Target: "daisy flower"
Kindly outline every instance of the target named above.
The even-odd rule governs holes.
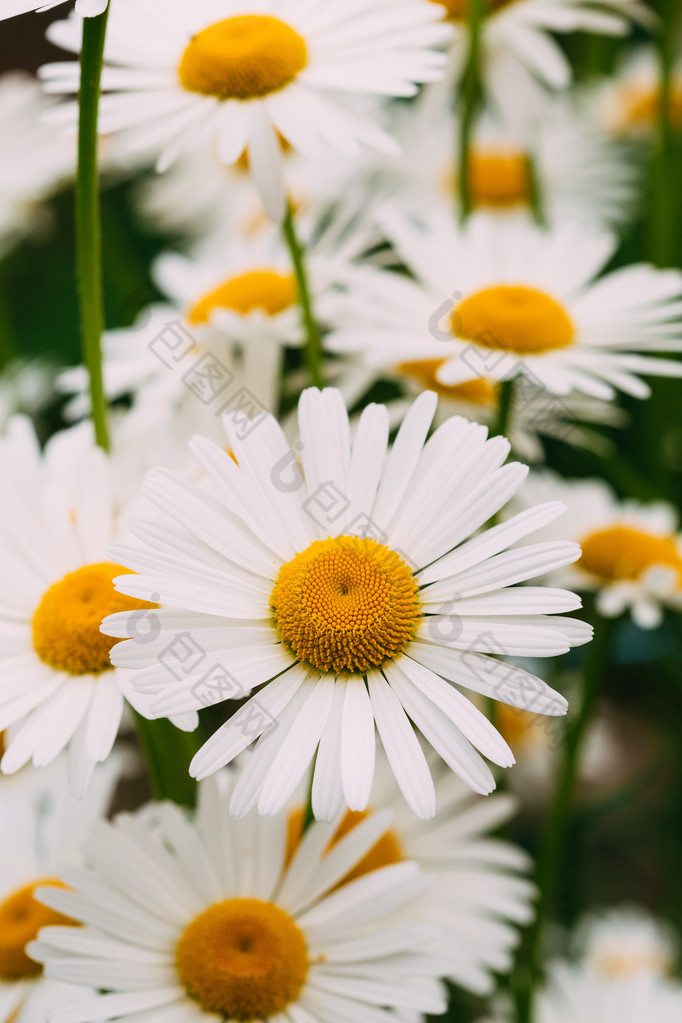
[[[640,46],[628,53],[612,77],[596,86],[589,93],[597,116],[607,130],[617,137],[637,139],[652,137],[656,129],[661,105],[659,56],[654,46]],[[672,127],[679,132],[682,128],[682,59],[678,56],[674,61],[671,73],[669,104],[669,114]]]
[[[13,415],[22,414],[33,416],[40,415],[54,400],[55,379],[57,368],[47,359],[43,357],[12,359],[0,373],[0,428],[5,429]]]
[[[539,112],[549,90],[563,90],[569,86],[572,78],[571,64],[551,33],[590,32],[607,35],[624,35],[630,31],[632,19],[651,24],[651,14],[639,0],[605,0],[599,3],[588,0],[485,0],[481,34],[480,76],[487,98],[509,124],[524,128]],[[469,51],[468,0],[434,0],[446,9],[446,18],[453,27],[451,77],[460,80]]]
[[[183,0],[167,0],[161,9],[155,0],[121,0],[112,6],[106,50],[101,117],[101,131],[129,130],[131,145],[158,146],[160,171],[167,168],[182,152],[215,141],[219,158],[228,165],[237,162],[245,152],[268,214],[277,221],[284,216],[285,194],[280,139],[312,160],[331,150],[354,158],[362,145],[396,153],[395,143],[350,100],[373,96],[414,96],[418,83],[432,81],[442,76],[446,57],[433,48],[451,37],[438,8],[424,0],[352,0],[330,4],[325,0],[196,0],[190,6]],[[42,69],[50,90],[75,93],[79,76],[78,64],[60,63]],[[50,39],[67,50],[79,51],[81,27],[74,17],[49,29]]]
[[[51,883],[59,884],[56,875],[60,867],[80,862],[80,845],[91,827],[107,812],[122,765],[112,758],[99,774],[86,800],[74,800],[68,791],[66,761],[61,756],[47,772],[23,772],[11,780],[0,780],[0,816],[3,828],[3,841],[0,845],[0,1020],[4,1023],[44,1023],[52,1011],[76,1004],[89,994],[87,990],[45,977],[42,966],[28,956],[25,946],[36,938],[41,927],[54,924],[66,926],[74,923],[61,914],[42,905],[34,898],[35,889]]]
[[[535,1016],[537,1023],[583,1023],[587,1020],[613,1020],[619,1023],[638,1023],[649,1018],[659,1023],[676,1023],[682,1016],[682,987],[645,974],[615,979],[596,976],[592,970],[582,965],[576,966],[561,962],[554,965],[546,989],[539,994]]]
[[[123,597],[113,589],[112,578],[120,574],[121,566],[111,563],[106,554],[107,544],[125,530],[125,510],[118,507],[112,493],[112,467],[106,456],[92,444],[89,424],[54,436],[41,455],[31,427],[23,420],[14,419],[0,447],[0,467],[4,495],[0,527],[0,560],[3,582],[0,598],[0,730],[8,729],[0,770],[11,774],[31,760],[35,766],[48,766],[68,745],[72,788],[80,796],[87,790],[96,764],[108,757],[116,737],[126,699],[143,714],[148,702],[130,688],[129,672],[113,668],[109,659],[111,643],[98,629],[103,617],[117,610],[150,608],[151,604]],[[196,728],[196,714],[177,723]]]
[[[117,665],[141,669],[134,681],[139,690],[156,696],[152,709],[160,718],[261,690],[204,744],[190,766],[193,777],[206,778],[262,736],[248,766],[250,793],[261,814],[282,810],[317,751],[312,794],[316,817],[328,819],[336,810],[339,777],[348,808],[363,811],[370,800],[375,758],[375,724],[407,803],[422,817],[435,813],[435,792],[428,768],[407,714],[439,754],[475,791],[488,794],[494,787],[493,775],[478,751],[503,767],[514,762],[508,747],[482,713],[460,692],[459,686],[514,704],[533,698],[539,712],[565,714],[566,701],[529,673],[515,673],[490,653],[557,655],[591,638],[589,627],[560,613],[578,608],[579,600],[569,592],[514,586],[540,572],[577,560],[579,547],[561,543],[503,553],[510,544],[558,513],[560,505],[546,505],[509,525],[474,535],[516,492],[526,475],[525,466],[504,463],[510,446],[502,437],[488,440],[485,428],[454,417],[425,443],[437,400],[426,393],[411,408],[389,453],[387,408],[371,404],[362,414],[351,445],[347,412],[339,391],[308,389],[299,402],[300,439],[291,449],[275,419],[268,416],[244,438],[232,413],[224,415],[228,450],[200,437],[190,445],[211,486],[195,487],[170,473],[153,469],[143,490],[171,519],[165,525],[142,522],[133,527],[137,542],[112,545],[111,556],[141,573],[115,584],[139,600],[158,594],[160,633],[154,643],[121,642],[111,652]],[[181,628],[212,656],[171,686],[157,658]],[[124,640],[130,633],[129,614],[114,614],[102,625],[107,634]]]
[[[602,911],[585,918],[578,927],[575,942],[587,966],[600,976],[615,978],[628,978],[643,973],[656,977],[672,975],[677,962],[679,943],[670,925],[660,921],[641,908],[635,907],[625,907]]]
[[[562,570],[556,579],[581,591],[595,593],[597,610],[606,617],[614,617],[629,611],[640,628],[654,628],[661,624],[665,607],[678,611],[682,610],[682,538],[679,533],[677,511],[665,502],[640,503],[618,500],[607,484],[600,480],[563,480],[547,473],[530,479],[520,497],[521,506],[533,506],[537,500],[560,500],[567,508],[563,529],[559,525],[556,534],[565,537],[567,532],[582,548],[581,558],[568,570]],[[548,541],[555,534],[551,526],[543,528],[536,538]]]
[[[655,357],[650,353],[682,351],[682,273],[638,264],[597,277],[615,249],[616,239],[605,233],[586,233],[583,227],[564,223],[547,232],[521,218],[499,219],[479,212],[460,232],[445,218],[433,218],[426,227],[417,226],[395,208],[385,208],[380,216],[387,236],[416,280],[384,271],[364,275],[364,301],[358,284],[354,298],[355,318],[326,339],[327,347],[339,353],[360,353],[366,365],[377,366],[440,361],[434,373],[439,384],[452,385],[485,377],[499,381],[521,377],[532,386],[562,397],[575,390],[597,399],[612,400],[618,391],[644,399],[651,391],[640,375],[682,376],[682,362]]]
[[[104,992],[52,1016],[52,1023],[89,1023],[93,1019],[163,1020],[184,1023],[227,1019],[326,1022],[420,1019],[420,1013],[442,1013],[447,1005],[439,978],[440,956],[428,950],[432,931],[420,917],[418,898],[428,883],[415,863],[394,864],[333,890],[381,837],[390,822],[390,813],[372,815],[328,851],[335,824],[313,824],[287,863],[287,815],[235,821],[228,816],[229,780],[221,778],[200,786],[199,808],[193,821],[170,802],[99,827],[85,846],[89,869],[67,871],[62,877],[71,890],[40,892],[46,903],[84,925],[78,930],[46,927],[29,950],[44,965],[47,977],[90,983]]]
[[[46,3],[40,0],[0,0],[0,21],[23,14],[36,11],[40,12],[49,10],[60,5],[65,0],[54,0]],[[92,17],[102,14],[107,6],[108,0],[76,0],[75,7],[76,14],[82,17]]]
[[[417,863],[433,882],[420,902],[420,915],[442,932],[438,944],[449,980],[478,995],[489,995],[494,989],[493,973],[504,974],[512,968],[512,953],[518,942],[518,927],[530,922],[535,889],[526,876],[532,865],[529,856],[519,847],[490,835],[512,817],[517,801],[507,794],[485,800],[476,796],[441,763],[438,767],[432,754],[426,756],[434,770],[438,812],[431,822],[417,820],[401,800],[387,756],[380,752],[370,807],[390,810],[393,816],[390,828],[344,880],[349,881],[389,865],[409,860]],[[332,843],[351,832],[368,814],[348,811],[341,818]],[[302,808],[290,814],[291,841],[299,838],[304,812]],[[240,808],[241,793],[237,788],[233,798],[233,807]]]

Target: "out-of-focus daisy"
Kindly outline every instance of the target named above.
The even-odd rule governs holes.
[[[548,91],[564,89],[570,84],[572,72],[570,63],[551,33],[569,33],[583,31],[609,35],[623,35],[630,31],[632,19],[652,21],[645,5],[634,0],[606,0],[602,4],[589,0],[485,0],[481,34],[481,81],[490,103],[502,113],[507,123],[524,128],[539,111]],[[454,29],[452,48],[452,75],[459,78],[464,68],[469,46],[469,33],[467,24],[468,0],[434,0],[446,8],[446,17]]]
[[[682,538],[679,534],[677,513],[671,505],[663,502],[644,504],[618,500],[607,484],[600,480],[562,480],[554,475],[537,475],[529,480],[520,496],[521,504],[531,507],[539,500],[559,500],[568,510],[561,525],[544,527],[536,537],[546,541],[555,536],[566,536],[567,532],[582,548],[581,558],[570,569],[561,571],[562,584],[575,586],[580,592],[596,592],[597,608],[601,614],[612,618],[629,610],[635,622],[642,628],[655,628],[661,623],[665,607],[682,611]]]
[[[42,93],[39,85],[34,79],[20,72],[13,71],[0,76],[0,145],[11,157],[0,162],[0,255],[27,234],[45,224],[46,210],[40,205],[67,180],[72,170],[75,157],[72,145],[59,138],[54,128],[44,123],[43,118],[52,105]]]
[[[81,982],[85,979],[103,992],[52,1018],[53,1023],[88,1023],[94,1018],[164,1019],[187,1023],[203,1020],[309,1020],[313,1023],[336,1023],[343,1018],[360,1020],[420,1018],[419,1013],[442,1013],[447,1005],[439,976],[442,956],[428,951],[432,931],[421,917],[418,898],[428,883],[415,863],[397,863],[334,890],[376,843],[390,824],[390,813],[372,815],[326,853],[335,825],[313,824],[287,865],[287,815],[234,821],[227,814],[228,786],[211,781],[200,786],[200,805],[193,823],[170,802],[99,827],[85,846],[89,870],[64,872],[63,878],[72,890],[40,892],[44,902],[84,924],[76,936],[67,928],[46,928],[30,949],[50,977]]]
[[[442,931],[438,947],[447,964],[447,975],[453,982],[480,995],[490,994],[493,989],[493,973],[504,974],[512,967],[512,952],[518,941],[518,927],[531,921],[534,887],[525,876],[532,865],[527,853],[511,843],[489,835],[509,820],[515,809],[515,799],[506,795],[484,800],[473,795],[469,789],[431,755],[427,756],[436,773],[437,815],[430,823],[417,820],[400,797],[390,765],[384,755],[380,753],[370,807],[388,809],[394,814],[390,828],[345,880],[352,880],[391,864],[412,860],[433,880],[420,905],[420,915]],[[332,847],[368,815],[347,810],[334,836]],[[290,831],[292,846],[300,836],[303,809],[291,814]],[[232,809],[243,810],[244,785],[239,783],[232,799]],[[343,795],[338,784],[339,807]]]
[[[626,907],[602,911],[585,918],[578,927],[575,938],[575,944],[586,964],[599,975],[612,978],[627,978],[643,973],[656,976],[672,975],[678,956],[678,942],[671,927],[639,907]]]
[[[355,319],[326,339],[331,351],[359,353],[369,366],[441,361],[435,372],[438,383],[450,385],[485,377],[498,381],[524,376],[557,396],[577,391],[598,399],[611,400],[619,390],[642,399],[651,393],[641,375],[682,376],[682,362],[657,357],[651,353],[682,351],[682,273],[638,263],[597,278],[615,249],[615,238],[605,233],[589,233],[575,225],[563,224],[548,232],[520,218],[502,219],[480,213],[470,219],[465,229],[458,233],[447,218],[433,218],[426,227],[417,226],[395,208],[385,208],[382,215],[385,232],[416,279],[386,272],[364,274],[364,299],[359,285],[354,296]]]
[[[32,0],[0,0],[0,21],[25,13],[37,11],[41,12],[49,10],[62,4],[65,0],[52,0],[48,2]],[[93,17],[103,13],[107,6],[108,0],[76,0],[75,7],[76,14],[82,17]]]
[[[639,170],[634,162],[624,159],[624,148],[568,101],[556,99],[543,106],[531,146],[526,145],[500,121],[487,114],[476,125],[471,143],[469,162],[469,190],[472,207],[500,215],[523,212],[533,217],[534,192],[539,196],[544,221],[552,224],[561,221],[579,222],[592,230],[599,225],[618,225],[629,217],[638,197]],[[425,91],[414,110],[394,109],[395,133],[403,150],[400,160],[385,160],[376,168],[376,188],[384,195],[393,194],[397,205],[419,219],[425,215],[449,217],[458,195],[458,160],[453,142],[454,129],[445,132],[442,127],[454,117],[452,106],[453,92],[438,84]]]
[[[653,46],[641,46],[628,53],[614,75],[589,91],[595,108],[595,113],[606,129],[618,137],[641,138],[651,137],[656,129],[661,107],[660,76],[660,57]],[[682,131],[682,59],[677,57],[671,72],[669,100],[669,118],[674,131]]]
[[[10,782],[4,778],[0,784],[0,819],[2,823],[3,841],[0,845],[0,1020],[4,1023],[44,1023],[54,1010],[76,1005],[89,995],[87,990],[45,977],[41,965],[27,956],[26,945],[36,938],[41,927],[56,924],[65,926],[76,923],[37,902],[34,897],[35,889],[53,882],[59,884],[56,876],[59,867],[80,862],[80,845],[90,829],[107,811],[120,770],[113,757],[99,774],[85,801],[74,800],[68,790],[65,758],[59,758],[47,772],[23,772]]]
[[[362,414],[351,446],[347,413],[339,391],[309,389],[299,403],[300,440],[291,449],[275,419],[267,417],[244,438],[232,413],[224,416],[229,451],[198,437],[190,445],[211,486],[207,491],[157,469],[149,473],[143,490],[172,520],[167,526],[139,523],[136,542],[112,545],[111,556],[142,573],[116,583],[129,594],[147,600],[152,589],[159,595],[161,632],[153,643],[122,642],[111,653],[117,664],[141,669],[134,682],[141,692],[156,694],[153,712],[162,717],[264,688],[203,746],[192,762],[191,773],[200,779],[214,773],[262,735],[247,768],[260,814],[276,813],[284,806],[318,750],[312,792],[318,818],[328,817],[336,807],[338,778],[349,809],[364,810],[370,798],[375,759],[375,725],[408,803],[423,818],[435,813],[435,793],[428,767],[407,715],[451,768],[479,793],[494,789],[494,777],[477,750],[502,767],[513,763],[509,748],[485,717],[459,690],[460,686],[515,704],[532,688],[538,694],[538,709],[555,716],[566,712],[565,700],[526,672],[515,673],[490,653],[556,655],[591,638],[587,625],[561,614],[580,606],[573,593],[514,585],[578,558],[579,547],[567,543],[502,552],[561,508],[555,504],[539,508],[512,524],[475,534],[514,494],[527,474],[524,465],[503,465],[510,448],[505,438],[488,439],[485,428],[453,417],[425,443],[436,405],[435,394],[424,394],[411,408],[389,453],[387,408],[371,404]],[[170,686],[158,662],[158,650],[171,641],[179,623],[212,655],[212,663]],[[111,616],[102,628],[121,640],[131,634],[128,614]]]
[[[433,49],[451,36],[447,27],[440,23],[439,9],[424,0],[353,0],[331,5],[324,0],[302,3],[298,0],[196,0],[190,6],[182,0],[167,0],[161,9],[155,0],[119,0],[111,9],[103,84],[101,131],[129,130],[131,144],[160,150],[159,169],[166,169],[182,152],[215,141],[220,160],[233,165],[247,151],[250,167],[270,217],[281,219],[286,204],[280,140],[312,160],[331,150],[352,157],[364,146],[397,152],[396,144],[350,100],[371,96],[414,96],[418,83],[433,81],[443,73],[445,56]],[[61,62],[42,69],[50,90],[73,93],[78,87],[79,65]],[[81,28],[74,17],[50,27],[50,39],[64,48],[78,52]]]
[[[0,428],[4,429],[14,414],[38,415],[54,398],[54,382],[57,370],[50,362],[42,358],[34,359],[13,359],[0,374]]]
[[[643,1020],[654,1020],[658,1023],[677,1023],[682,1016],[682,986],[643,974],[630,977],[611,978],[599,977],[590,968],[582,965],[575,966],[561,962],[554,965],[546,988],[538,997],[535,1018],[538,1023],[582,1023],[592,1019],[599,1021],[613,1020],[619,1023],[639,1023]]]
[[[117,734],[125,699],[143,713],[148,702],[130,688],[130,672],[113,668],[108,657],[112,642],[98,631],[102,618],[116,610],[150,608],[150,604],[121,596],[112,586],[112,578],[120,574],[121,566],[109,562],[106,545],[125,530],[125,516],[112,491],[111,466],[105,455],[92,444],[89,425],[54,436],[42,455],[27,421],[12,420],[9,435],[0,444],[0,473],[4,495],[0,524],[0,560],[3,583],[0,593],[0,729],[8,729],[1,770],[11,774],[31,760],[35,766],[46,766],[69,746],[72,789],[81,796],[87,789],[96,764],[108,757]],[[195,728],[196,714],[180,722]]]

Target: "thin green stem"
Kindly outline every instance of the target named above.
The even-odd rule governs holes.
[[[185,806],[194,807],[196,800],[196,781],[189,776],[189,765],[200,744],[200,734],[198,730],[193,733],[184,732],[177,728],[168,720],[148,720],[135,711],[134,717],[139,741],[144,753],[151,790],[155,799],[168,799]]]
[[[499,388],[499,395],[497,413],[493,424],[490,430],[490,436],[508,436],[512,425],[512,419],[515,390],[515,382],[513,378],[502,382]]]
[[[103,385],[101,340],[104,324],[102,281],[101,226],[98,163],[98,118],[101,78],[108,13],[108,9],[98,17],[83,19],[83,29],[81,59],[81,81],[79,97],[78,164],[76,190],[76,254],[83,357],[89,375],[93,425],[97,444],[106,450],[110,447],[107,419],[107,406]]]
[[[673,137],[671,117],[671,97],[674,31],[679,15],[679,0],[662,0],[657,45],[659,69],[659,97],[655,148],[652,159],[649,207],[648,241],[649,255],[653,262],[663,266],[674,262],[675,244],[679,207],[675,169],[673,165]]]
[[[601,687],[602,678],[607,667],[616,623],[612,620],[603,620],[597,628],[594,639],[587,650],[581,678],[581,690],[577,714],[567,729],[562,750],[557,779],[538,855],[537,880],[539,895],[534,922],[528,931],[521,950],[523,975],[517,997],[517,1023],[533,1023],[534,993],[540,975],[546,927],[554,905],[558,884],[563,868],[567,834],[570,828],[574,792],[585,738],[593,716]]]
[[[546,226],[546,219],[543,194],[539,175],[535,158],[531,154],[527,154],[526,159],[526,169],[528,181],[530,206],[536,224],[541,227]]]
[[[321,388],[324,384],[322,368],[322,349],[320,331],[315,318],[304,249],[299,240],[295,226],[293,210],[289,203],[283,226],[283,232],[289,250],[296,279],[302,324],[306,340],[304,352],[306,364],[312,385]]]
[[[484,14],[484,0],[468,0],[468,51],[464,70],[458,85],[460,92],[458,106],[459,110],[458,171],[459,205],[461,222],[466,221],[473,208],[470,183],[470,161],[471,139],[476,118],[481,102],[482,93],[480,71],[481,45],[481,31]]]

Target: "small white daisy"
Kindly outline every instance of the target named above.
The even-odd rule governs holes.
[[[654,46],[640,46],[628,53],[614,74],[592,88],[589,92],[595,113],[607,131],[620,138],[642,139],[650,138],[654,135],[659,117],[661,104],[660,89],[660,57]],[[671,71],[669,114],[673,129],[679,132],[682,128],[682,58],[677,56]]]
[[[682,1016],[682,986],[643,974],[622,978],[599,977],[588,967],[571,965],[561,962],[554,965],[546,989],[539,994],[535,1016],[537,1023],[585,1023],[589,1020],[623,1023],[641,1023],[644,1019],[660,1023],[678,1023]]]
[[[619,390],[642,399],[651,393],[641,375],[682,376],[682,362],[657,357],[651,353],[682,351],[682,273],[638,264],[597,277],[615,249],[615,239],[606,233],[587,233],[584,228],[566,223],[546,231],[521,218],[497,218],[479,212],[458,232],[448,218],[433,218],[426,227],[417,226],[392,206],[380,214],[385,232],[416,280],[387,271],[364,274],[364,301],[359,283],[354,296],[355,317],[325,340],[331,351],[359,354],[372,367],[438,360],[437,381],[448,386],[486,377],[496,380],[519,378],[559,396],[578,391],[597,399],[612,400]]]
[[[113,757],[99,774],[86,799],[78,802],[68,792],[66,758],[59,757],[49,770],[43,772],[25,771],[11,779],[0,779],[0,816],[3,838],[0,848],[0,1023],[45,1023],[50,1013],[83,1000],[90,992],[73,985],[46,978],[40,965],[27,955],[25,946],[36,938],[41,927],[53,924],[69,924],[68,919],[34,900],[35,889],[53,882],[58,885],[57,872],[63,865],[80,863],[80,845],[91,828],[107,812],[121,769]]]
[[[413,96],[419,83],[437,80],[443,72],[446,57],[432,48],[451,37],[436,7],[424,0],[231,0],[166,0],[161,8],[155,0],[120,0],[112,6],[106,49],[107,64],[102,78],[101,131],[128,130],[131,144],[160,150],[159,169],[165,169],[182,153],[215,140],[219,157],[226,165],[237,162],[245,152],[269,216],[281,220],[286,205],[280,140],[312,160],[331,150],[354,158],[362,145],[396,153],[395,143],[350,100],[365,96]],[[76,92],[79,78],[78,64],[60,63],[42,69],[49,88],[57,92]],[[50,27],[50,39],[67,50],[79,51],[81,27],[74,17]]]
[[[5,752],[0,767],[4,773],[13,773],[29,761],[38,767],[50,764],[65,747],[69,746],[72,789],[80,796],[87,790],[96,764],[109,756],[120,724],[125,699],[144,714],[149,701],[131,689],[129,672],[113,668],[108,657],[112,643],[98,631],[102,619],[114,610],[150,608],[151,604],[122,597],[113,589],[112,578],[120,574],[121,566],[110,562],[105,551],[110,540],[125,534],[125,513],[113,497],[112,466],[103,452],[93,446],[89,424],[55,435],[41,454],[31,427],[25,420],[14,419],[0,445],[0,474],[4,496],[0,524],[0,561],[3,581],[0,593],[0,730],[8,729]],[[196,728],[196,714],[178,722]]]
[[[536,537],[545,541],[569,534],[582,548],[581,558],[568,570],[562,570],[559,577],[562,585],[570,585],[582,592],[595,592],[598,612],[610,618],[629,611],[637,625],[643,628],[654,628],[661,624],[664,608],[682,611],[682,542],[675,508],[664,502],[640,503],[618,500],[607,484],[600,480],[564,480],[549,474],[539,474],[528,480],[519,497],[521,506],[532,506],[539,500],[559,500],[567,507],[562,525],[544,527]]]
[[[570,61],[551,34],[584,31],[610,35],[623,35],[631,31],[631,20],[651,22],[651,14],[644,3],[633,0],[606,0],[600,3],[593,0],[484,0],[484,15],[481,27],[481,79],[487,98],[509,124],[525,128],[540,111],[548,90],[562,90],[569,86],[572,76]],[[453,26],[452,60],[451,77],[459,79],[465,66],[469,47],[469,33],[467,24],[468,0],[433,0],[446,8],[446,17]]]
[[[628,978],[642,973],[662,977],[672,975],[678,959],[679,943],[671,926],[657,919],[643,909],[636,907],[622,907],[603,911],[590,915],[579,924],[575,937],[575,945],[586,965],[600,975],[612,978]]]
[[[62,4],[65,0],[51,0],[50,3],[43,0],[8,0],[0,0],[0,21],[26,13],[36,11],[40,12],[50,10]],[[76,0],[75,7],[76,14],[82,17],[93,17],[102,14],[107,6],[108,0]]]
[[[494,990],[493,972],[501,975],[512,969],[512,953],[518,942],[518,927],[530,922],[535,889],[526,876],[532,864],[526,852],[509,842],[489,835],[508,821],[516,809],[516,800],[509,795],[495,796],[487,800],[478,797],[429,752],[426,756],[436,776],[437,816],[429,823],[416,819],[401,798],[387,756],[380,751],[370,807],[393,812],[391,827],[345,879],[352,880],[388,865],[410,860],[418,864],[433,882],[420,903],[419,915],[443,932],[437,946],[446,963],[445,972],[451,981],[477,994],[486,996]],[[368,815],[347,810],[333,839],[336,843]],[[293,838],[299,836],[303,814],[302,808],[292,815],[290,829]],[[239,809],[240,793],[236,789],[232,807]]]
[[[267,416],[244,437],[234,414],[224,415],[229,450],[198,437],[190,445],[210,484],[197,487],[160,469],[149,473],[143,490],[172,520],[166,525],[142,522],[132,527],[137,542],[112,545],[111,555],[142,574],[117,580],[122,590],[140,599],[159,594],[161,631],[154,643],[122,642],[112,650],[112,659],[125,668],[141,668],[134,685],[156,697],[152,711],[159,717],[221,702],[264,686],[243,709],[214,734],[194,758],[190,773],[202,779],[231,761],[253,741],[263,736],[248,766],[251,802],[264,814],[278,812],[288,800],[318,749],[313,787],[315,815],[326,819],[336,811],[339,778],[349,808],[363,811],[370,798],[375,760],[375,724],[408,804],[422,817],[435,813],[435,790],[424,757],[407,714],[448,765],[479,793],[494,789],[494,777],[477,750],[504,767],[514,762],[508,746],[458,686],[527,707],[531,690],[536,710],[553,715],[565,714],[566,701],[529,673],[512,671],[492,654],[555,656],[589,640],[591,628],[563,614],[580,606],[571,592],[514,586],[540,573],[577,560],[579,547],[562,543],[503,552],[522,536],[558,515],[561,505],[546,505],[507,525],[475,534],[517,491],[528,471],[518,463],[504,465],[510,446],[502,437],[488,440],[485,428],[453,417],[425,443],[436,406],[435,394],[425,394],[413,404],[389,452],[387,408],[371,404],[362,414],[351,445],[347,412],[339,391],[309,389],[299,402],[300,441],[291,449],[274,418]],[[211,656],[171,685],[158,655],[182,631]],[[120,640],[130,636],[129,614],[113,614],[102,628]]]
[[[161,804],[98,828],[85,847],[89,869],[66,871],[62,877],[71,890],[40,892],[44,902],[84,924],[81,929],[45,928],[30,953],[45,965],[46,976],[94,985],[103,992],[51,1017],[52,1023],[80,1023],[126,1017],[145,1023],[161,1019],[171,1023],[229,1020],[328,1023],[421,1019],[420,1013],[442,1014],[447,1004],[439,978],[441,956],[428,950],[433,931],[421,918],[418,898],[428,883],[416,864],[407,862],[392,865],[334,890],[380,838],[390,823],[390,813],[373,814],[329,850],[336,824],[313,824],[288,860],[288,817],[232,819],[228,816],[229,780],[221,776],[200,786],[199,808],[193,822],[174,804]]]

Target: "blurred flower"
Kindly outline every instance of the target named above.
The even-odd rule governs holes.
[[[30,949],[51,978],[86,978],[103,992],[51,1020],[89,1023],[94,1018],[143,1018],[159,1010],[165,1019],[193,1023],[203,1020],[313,1020],[324,1023],[356,1018],[405,1018],[402,1014],[442,1013],[447,1005],[439,978],[440,956],[429,951],[430,929],[421,917],[419,897],[427,882],[415,863],[397,863],[333,890],[386,832],[391,814],[372,814],[325,855],[335,825],[313,824],[287,865],[287,815],[234,821],[227,815],[230,783],[223,776],[201,785],[199,806],[194,822],[172,803],[161,804],[99,827],[86,846],[89,871],[70,871],[64,878],[74,891],[41,891],[44,901],[82,923],[77,946],[63,928],[46,928]]]
[[[682,351],[682,273],[639,263],[595,279],[614,251],[615,239],[607,233],[590,233],[569,223],[546,232],[522,218],[499,219],[479,212],[460,232],[445,218],[435,218],[421,228],[393,207],[385,207],[380,215],[388,238],[417,280],[385,271],[365,272],[354,294],[355,318],[325,340],[330,350],[342,353],[357,352],[369,367],[441,361],[434,374],[439,384],[454,385],[486,377],[495,380],[522,378],[527,384],[561,396],[576,390],[597,399],[611,400],[619,390],[642,399],[651,393],[639,374],[682,376],[682,362],[654,357],[649,353]]]
[[[682,1017],[682,987],[659,978],[641,974],[630,977],[609,978],[597,976],[589,967],[571,965],[557,962],[551,971],[548,985],[539,995],[535,1017],[538,1023],[583,1023],[590,1019],[601,1021],[612,1020],[622,1023],[640,1023],[644,1020],[654,1020],[658,1023],[677,1023]]]
[[[251,763],[257,764],[250,804],[264,814],[278,812],[290,797],[318,748],[312,802],[318,819],[332,818],[338,809],[338,777],[349,808],[363,811],[370,799],[375,757],[375,724],[406,800],[419,816],[435,814],[434,783],[407,714],[439,754],[476,792],[489,793],[494,787],[493,774],[475,749],[503,767],[513,763],[509,748],[489,722],[450,682],[513,704],[533,689],[545,714],[565,714],[565,700],[527,672],[514,672],[488,654],[555,656],[590,640],[591,629],[573,618],[551,616],[580,606],[574,594],[513,585],[576,559],[580,549],[569,543],[502,551],[560,511],[560,505],[545,506],[465,542],[504,506],[526,477],[525,466],[504,464],[510,445],[502,437],[486,441],[486,429],[459,419],[448,420],[424,446],[436,404],[435,395],[423,394],[408,412],[391,453],[387,453],[388,415],[384,406],[370,405],[361,415],[351,449],[347,414],[339,391],[308,389],[299,402],[300,441],[291,449],[276,421],[269,416],[243,433],[239,416],[224,415],[229,454],[207,439],[195,438],[190,447],[207,475],[208,491],[158,469],[148,474],[143,490],[174,522],[137,529],[138,542],[113,545],[109,554],[143,573],[116,581],[130,595],[147,600],[152,589],[166,608],[156,613],[162,629],[155,643],[120,642],[111,653],[117,664],[142,669],[134,681],[141,691],[155,695],[154,714],[161,717],[243,696],[268,682],[194,757],[190,773],[202,779],[225,765],[262,734]],[[213,657],[172,685],[158,661],[158,651],[173,639],[179,615],[188,631]],[[114,613],[103,627],[120,640],[130,636],[130,616]],[[304,479],[295,461],[300,453]]]
[[[131,145],[160,151],[159,170],[166,169],[182,153],[215,140],[218,156],[226,165],[236,163],[245,153],[268,214],[278,221],[285,213],[285,188],[280,138],[312,160],[330,150],[354,157],[363,144],[385,152],[398,151],[394,142],[356,107],[350,106],[350,96],[413,96],[418,82],[432,81],[441,76],[446,57],[432,48],[449,38],[449,29],[440,23],[438,9],[422,0],[348,0],[331,8],[324,0],[301,4],[296,0],[252,0],[247,11],[235,0],[195,0],[190,6],[183,0],[166,0],[161,8],[155,0],[119,0],[111,7],[103,85],[101,131],[128,130]],[[50,91],[72,93],[78,90],[79,64],[61,62],[42,68]],[[48,37],[63,48],[79,52],[81,24],[74,18],[51,26]]]
[[[109,756],[119,727],[125,699],[143,713],[149,701],[131,690],[128,671],[113,668],[108,657],[112,642],[98,631],[103,617],[115,610],[150,608],[152,604],[121,597],[113,588],[112,579],[122,568],[106,559],[107,542],[125,531],[125,510],[119,506],[112,483],[112,466],[103,452],[92,445],[90,424],[54,435],[42,454],[28,422],[14,418],[0,444],[0,471],[4,495],[0,527],[0,560],[3,584],[0,600],[0,729],[7,729],[5,750],[0,766],[4,773],[14,773],[31,759],[35,766],[46,766],[69,746],[71,788],[81,797],[87,790],[96,764]],[[195,727],[195,714],[178,721]]]
[[[0,7],[0,21],[29,12],[50,10],[64,2],[64,0],[36,0],[1,0]],[[91,17],[99,15],[106,9],[108,0],[76,0],[75,11],[80,17]]]
[[[567,514],[558,524],[543,527],[535,539],[547,541],[568,535],[582,546],[582,556],[570,569],[563,569],[553,577],[560,585],[572,585],[581,592],[592,591],[596,593],[598,612],[610,618],[629,611],[637,625],[643,628],[655,628],[661,623],[665,606],[682,611],[682,539],[678,533],[677,514],[672,506],[663,502],[639,503],[619,500],[603,480],[563,480],[551,474],[538,474],[529,478],[517,499],[519,507],[531,507],[538,501],[559,500],[567,507]]]
[[[0,429],[5,429],[11,417],[16,414],[37,415],[54,399],[54,381],[56,374],[56,367],[45,358],[27,359],[13,359],[0,373]]]
[[[638,46],[627,53],[614,75],[594,86],[589,93],[597,115],[607,130],[617,137],[639,139],[653,136],[659,118],[661,105],[660,86],[660,57],[654,46]],[[682,56],[675,59],[671,74],[669,105],[669,115],[673,130],[682,131]]]
[[[672,928],[637,906],[606,910],[589,915],[578,926],[575,938],[575,945],[588,967],[601,976],[615,979],[631,977],[642,974],[662,977],[673,973],[678,954],[678,942]]]
[[[87,989],[44,977],[42,966],[27,956],[26,945],[37,937],[40,928],[51,924],[72,925],[76,923],[35,901],[35,888],[53,883],[60,884],[56,877],[59,868],[80,862],[80,846],[89,830],[107,812],[122,766],[114,757],[99,774],[86,799],[77,801],[68,792],[66,760],[61,756],[46,772],[23,772],[10,782],[4,778],[0,784],[0,817],[4,839],[0,845],[0,1020],[4,1023],[45,1023],[51,1013],[60,1008],[72,1007],[91,994]]]

